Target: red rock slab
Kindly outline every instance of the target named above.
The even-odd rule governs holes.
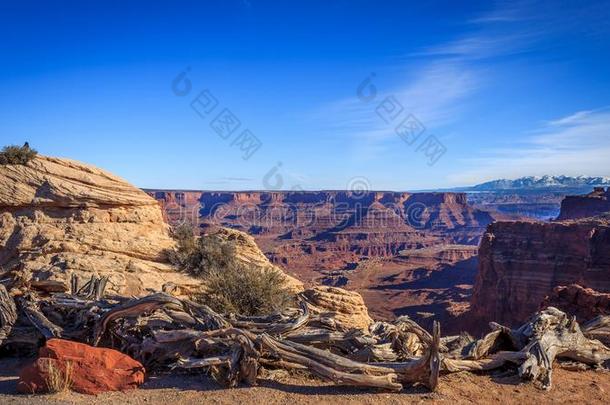
[[[49,376],[49,368],[54,367],[64,373],[69,362],[71,370],[71,384],[70,389],[76,392],[93,395],[108,391],[123,391],[136,388],[144,382],[145,370],[141,363],[124,354],[112,349],[93,347],[85,344],[59,339],[50,339],[39,351],[39,358],[30,365],[21,371],[17,387],[19,393],[49,393],[47,383]]]

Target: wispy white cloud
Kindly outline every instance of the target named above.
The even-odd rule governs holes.
[[[473,168],[451,176],[450,180],[456,184],[473,184],[496,178],[513,178],[530,175],[588,175],[593,176],[610,174],[610,110],[606,108],[598,110],[582,111],[550,121],[530,132],[523,141],[518,144],[508,148],[483,151],[480,156],[463,160]]]
[[[474,69],[467,69],[458,62],[452,61],[439,61],[429,64],[420,70],[403,86],[392,90],[379,93],[374,102],[366,103],[355,97],[338,101],[325,108],[325,115],[332,117],[333,130],[340,130],[349,133],[359,139],[382,140],[395,135],[394,128],[399,121],[388,124],[374,111],[378,105],[388,97],[394,97],[403,109],[402,118],[409,114],[416,116],[426,127],[430,126],[439,127],[451,122],[459,111],[460,101],[476,90],[478,83]]]
[[[485,80],[486,70],[475,63],[480,60],[514,51],[528,40],[526,33],[513,33],[500,35],[488,29],[491,23],[498,21],[512,21],[519,18],[520,10],[510,4],[502,6],[488,15],[469,23],[477,27],[473,32],[443,44],[436,44],[408,56],[410,61],[405,64],[405,72],[410,72],[401,85],[387,89],[377,88],[381,92],[373,103],[364,103],[356,97],[338,101],[324,107],[324,115],[327,119],[327,128],[336,133],[347,133],[356,140],[356,154],[359,159],[375,158],[381,155],[386,149],[384,142],[389,139],[396,139],[395,127],[398,122],[390,124],[383,121],[375,112],[375,107],[388,96],[394,96],[404,108],[405,115],[412,114],[430,131],[434,132],[441,128],[458,120],[467,106],[467,100],[476,93]]]
[[[388,140],[397,139],[394,131],[395,125],[388,125],[374,113],[375,106],[387,96],[392,95],[403,105],[406,113],[414,114],[428,130],[443,139],[443,130],[463,117],[468,107],[468,101],[476,95],[477,91],[493,81],[493,64],[498,59],[531,51],[555,38],[558,33],[584,26],[592,21],[604,21],[590,16],[597,14],[606,15],[610,13],[599,11],[599,7],[587,7],[577,4],[568,4],[558,7],[556,2],[541,0],[518,0],[514,1],[497,1],[489,12],[463,23],[466,33],[443,43],[434,44],[409,54],[404,66],[405,72],[410,72],[401,85],[388,89],[382,89],[374,103],[363,103],[355,97],[338,101],[324,108],[328,124],[327,128],[336,133],[347,133],[357,140],[355,148],[358,159],[377,158],[388,148]],[[542,134],[537,142],[545,142]],[[536,149],[535,154],[540,156],[541,151]]]

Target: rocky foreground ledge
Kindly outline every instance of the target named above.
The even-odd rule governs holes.
[[[157,201],[119,177],[98,168],[72,160],[39,155],[24,165],[0,165],[0,278],[22,278],[30,288],[52,292],[67,292],[72,274],[84,280],[94,276],[107,277],[107,292],[124,296],[140,296],[159,289],[163,285],[168,283],[177,288],[179,293],[187,294],[200,288],[202,281],[175,270],[168,261],[165,252],[175,246]],[[237,231],[226,230],[239,244],[239,259],[258,267],[273,267],[248,235]],[[290,283],[296,290],[303,287],[298,280],[289,278]]]

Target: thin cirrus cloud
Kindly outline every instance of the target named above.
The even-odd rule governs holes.
[[[329,130],[348,133],[356,140],[360,151],[358,158],[375,158],[382,154],[386,148],[386,140],[395,139],[394,125],[387,124],[375,112],[375,108],[381,100],[393,95],[403,107],[405,113],[415,115],[428,130],[435,131],[460,119],[469,99],[484,85],[487,78],[487,69],[480,66],[478,62],[498,56],[519,52],[535,41],[538,34],[530,31],[511,31],[515,21],[521,21],[523,14],[523,6],[502,5],[497,9],[475,20],[466,23],[473,28],[472,32],[442,44],[436,44],[409,54],[403,70],[411,70],[411,79],[406,81],[400,86],[390,89],[378,89],[380,93],[374,103],[364,103],[356,97],[339,101],[323,108],[330,118],[326,125]],[[505,23],[501,31],[492,27],[498,20]]]
[[[605,108],[597,110],[581,111],[549,122],[530,132],[524,140],[514,147],[485,151],[481,157],[464,161],[476,168],[451,176],[450,180],[458,184],[473,184],[499,177],[515,178],[528,175],[582,175],[597,176],[610,174],[610,119],[610,108]]]
[[[364,103],[356,97],[336,102],[324,108],[326,128],[336,133],[346,133],[355,140],[353,148],[357,159],[372,159],[380,157],[391,147],[389,141],[396,141],[395,126],[387,124],[374,113],[375,106],[386,97],[392,95],[404,106],[405,113],[415,115],[427,129],[442,140],[446,138],[445,129],[451,130],[450,125],[460,121],[469,107],[468,101],[475,97],[479,89],[493,85],[493,67],[505,59],[551,46],[562,33],[573,31],[595,33],[607,25],[605,17],[610,13],[605,7],[567,3],[559,5],[554,1],[526,0],[522,1],[497,2],[492,10],[476,18],[464,22],[466,33],[444,42],[411,52],[404,59],[403,70],[410,73],[410,79],[395,88],[381,89],[375,102]],[[534,151],[522,150],[524,156],[531,152],[539,161],[542,151],[538,149]]]
[[[326,110],[332,117],[332,129],[348,132],[359,139],[382,140],[394,136],[394,126],[385,123],[375,110],[379,103],[389,97],[394,97],[404,109],[404,114],[413,114],[427,126],[439,126],[451,122],[457,113],[457,102],[473,92],[477,86],[476,75],[474,71],[465,68],[457,61],[440,61],[429,64],[417,72],[414,79],[410,81],[405,85],[392,91],[380,91],[372,103],[363,102],[356,97],[335,102]]]

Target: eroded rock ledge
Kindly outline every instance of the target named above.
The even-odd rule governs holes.
[[[26,165],[0,165],[0,278],[10,272],[26,279],[30,284],[39,288],[56,291],[66,290],[72,273],[77,273],[82,280],[94,275],[108,276],[108,291],[124,295],[141,295],[150,290],[158,290],[164,283],[171,282],[186,289],[196,289],[200,281],[175,271],[167,262],[163,253],[174,245],[157,202],[145,193],[118,177],[92,166],[67,159],[38,156]]]

